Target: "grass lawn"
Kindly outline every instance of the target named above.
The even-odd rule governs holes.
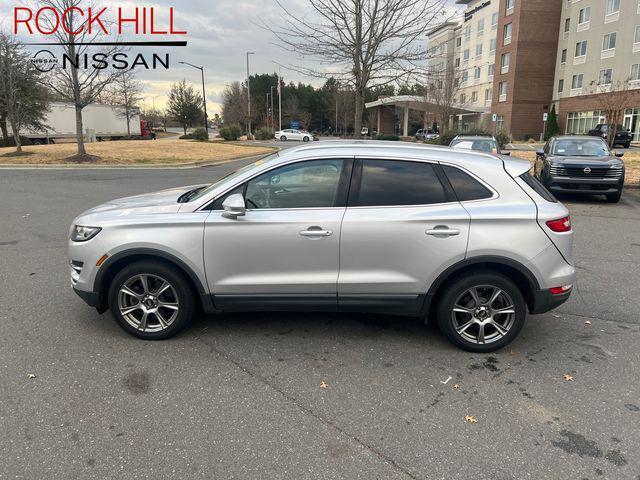
[[[622,159],[624,161],[626,169],[625,176],[625,184],[630,185],[640,185],[640,151],[634,150],[627,150],[619,149],[616,151],[624,152]],[[536,157],[535,152],[531,151],[512,151],[510,155],[528,160],[533,164]]]
[[[270,148],[250,146],[219,142],[201,142],[190,140],[169,139],[155,141],[129,140],[91,143],[85,144],[88,154],[99,156],[100,160],[90,164],[110,165],[117,164],[122,165],[145,164],[177,164],[204,161],[222,162],[245,156],[267,154],[275,150]],[[64,164],[66,158],[75,154],[77,148],[75,143],[66,143],[51,145],[25,146],[23,150],[28,154],[20,157],[13,154],[15,147],[0,148],[0,164],[23,164],[27,165],[44,164]]]

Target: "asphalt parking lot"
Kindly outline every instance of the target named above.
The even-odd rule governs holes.
[[[193,327],[167,342],[144,342],[127,335],[105,314],[101,316],[78,299],[69,286],[66,247],[69,223],[82,210],[112,198],[218,178],[239,164],[188,170],[0,170],[0,478],[38,479],[105,478],[370,479],[600,479],[640,479],[640,253],[640,194],[628,191],[617,206],[598,199],[562,199],[570,208],[576,235],[574,256],[580,279],[571,300],[557,311],[529,318],[519,338],[508,349],[485,356],[454,349],[434,328],[413,319],[382,316],[291,313],[238,314],[200,318]],[[466,423],[465,416],[475,416],[477,423]]]

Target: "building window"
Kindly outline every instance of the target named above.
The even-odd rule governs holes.
[[[507,91],[507,82],[500,82],[499,85],[499,102],[504,102],[506,101]]]
[[[462,72],[462,83],[466,83],[468,80],[468,70],[467,72],[466,70]]]
[[[634,44],[640,44],[640,25],[635,27],[634,40]]]
[[[612,70],[613,69],[610,68],[606,69],[599,70],[598,85],[602,86],[605,85],[611,85],[612,81]]]
[[[609,15],[614,14],[619,12],[620,8],[620,0],[606,0],[606,4],[605,15]]]
[[[469,49],[465,49],[463,53],[463,60],[465,63],[469,61],[470,53],[469,54]]]
[[[478,92],[473,90],[471,99],[472,103],[477,103],[478,99]]]
[[[570,31],[570,18],[566,18],[565,21],[564,28],[564,32],[567,33]]]
[[[499,14],[497,12],[492,15],[492,21],[491,28],[492,30],[496,30],[498,25]]]
[[[586,55],[587,51],[587,40],[576,43],[575,49],[575,53],[574,57],[581,57]]]
[[[476,57],[481,57],[482,55],[483,50],[483,46],[482,44],[478,44],[477,46],[476,44]]]
[[[503,45],[507,45],[511,43],[512,35],[512,24],[510,23],[504,26],[503,41]]]
[[[591,130],[599,123],[605,123],[605,114],[601,111],[587,111],[583,112],[569,112],[567,116],[567,121],[566,134],[585,134],[590,130]]]
[[[501,74],[505,74],[508,73],[509,69],[510,59],[510,53],[503,53],[501,57]]]
[[[605,34],[603,37],[602,52],[609,55],[613,54],[616,46],[617,35],[614,31],[613,33]]]
[[[455,66],[458,67],[460,66],[460,59],[459,57],[455,59]]]
[[[493,63],[488,65],[488,75],[489,77],[493,77],[494,76],[494,72],[495,64],[494,65]]]
[[[584,7],[586,8],[582,8],[579,12],[579,25],[584,24],[590,21],[590,19],[591,7]]]
[[[456,40],[456,46],[459,47],[460,47],[462,42],[462,38],[461,37],[457,37]]]
[[[486,90],[485,88],[485,104],[490,103],[492,99],[492,90],[491,88],[487,88]]]
[[[479,34],[483,34],[484,30],[484,19],[480,19],[482,20],[478,20],[477,25],[477,33]]]
[[[562,93],[563,92],[564,84],[564,79],[560,79],[558,83],[558,93]]]
[[[565,64],[566,63],[567,55],[567,49],[563,49],[561,53],[561,64]]]
[[[640,64],[632,64],[631,66],[630,77],[629,81],[635,82],[640,81]]]
[[[503,131],[504,129],[504,115],[497,115],[496,120],[496,128],[498,132]]]
[[[515,2],[515,0],[506,0],[506,10],[505,14],[508,15],[512,14],[514,10]]]
[[[583,80],[583,74],[576,74],[578,75],[573,75],[572,80],[572,89],[580,89],[582,88]]]
[[[470,39],[471,33],[471,25],[467,25],[464,30],[465,41],[467,41]]]
[[[474,72],[474,78],[478,80],[480,79],[481,75],[481,67],[475,67]]]
[[[494,38],[493,37],[490,41],[490,53],[491,53],[495,52],[496,48],[496,39]]]
[[[466,100],[465,94],[461,94],[460,97],[460,102],[461,104],[465,104]]]

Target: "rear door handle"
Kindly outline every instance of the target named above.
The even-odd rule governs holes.
[[[436,236],[453,236],[461,234],[459,229],[453,229],[446,226],[439,226],[434,227],[434,229],[430,229],[425,232],[427,235]]]
[[[298,233],[302,236],[309,237],[325,237],[330,236],[334,233],[333,232],[332,230],[324,230],[320,227],[310,227],[308,228],[310,229],[301,231]]]

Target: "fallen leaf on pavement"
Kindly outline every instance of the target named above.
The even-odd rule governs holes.
[[[572,375],[568,374],[564,374],[563,377],[564,380],[567,381],[572,381],[574,380]]]
[[[466,417],[465,415],[465,422],[470,423],[477,423],[477,419],[475,416],[471,415],[467,415]]]
[[[320,384],[320,388],[328,388],[328,384],[323,380]]]

